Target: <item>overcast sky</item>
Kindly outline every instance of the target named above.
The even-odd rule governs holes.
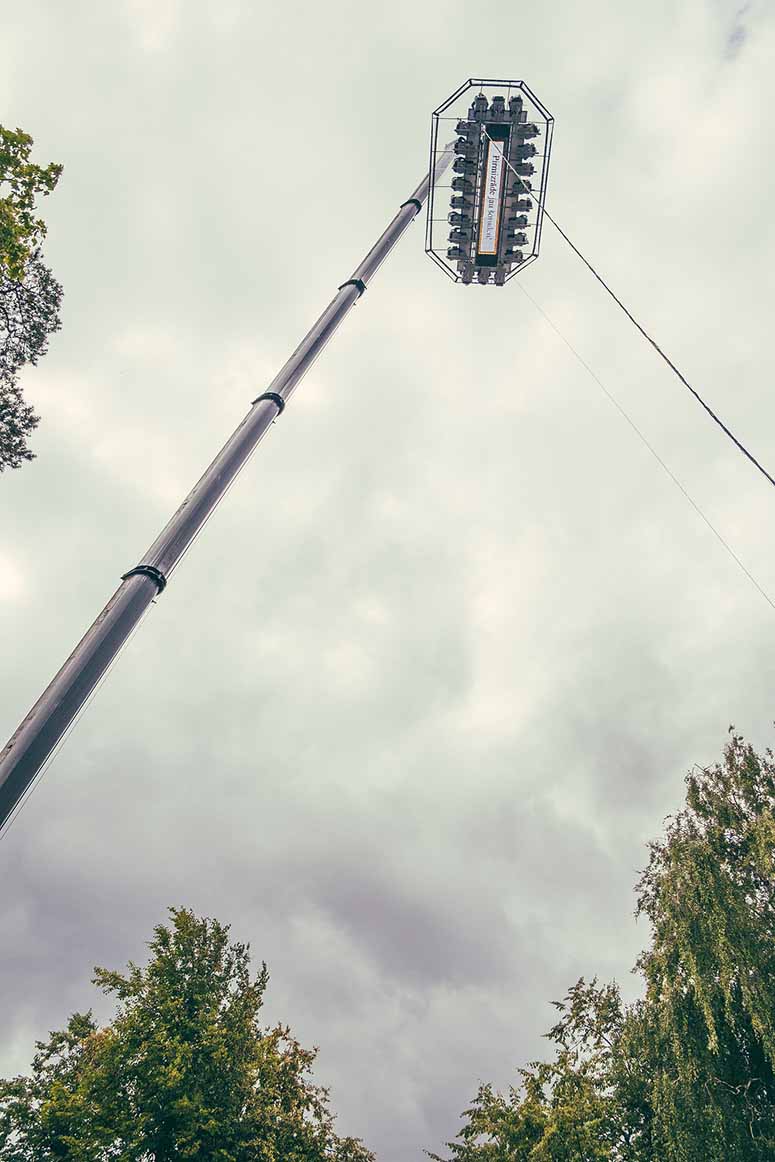
[[[774,613],[523,292],[520,281],[612,392],[764,588],[775,597],[772,490],[719,433],[547,225],[541,259],[503,289],[454,286],[426,259],[421,224],[414,224],[189,553],[0,845],[0,1075],[26,1068],[34,1040],[93,1002],[92,965],[123,966],[174,903],[226,920],[272,971],[266,1012],[321,1048],[316,1077],[331,1088],[340,1132],[361,1135],[384,1162],[402,1162],[443,1145],[481,1078],[506,1087],[520,1064],[544,1051],[555,999],[583,972],[638,988],[628,971],[648,934],[632,917],[634,881],[665,815],[681,803],[685,770],[718,757],[731,721],[759,746],[771,743]],[[525,79],[557,119],[548,205],[555,216],[770,471],[775,463],[772,335],[775,10],[720,0],[514,4],[104,0],[100,2],[5,4],[0,49],[0,121],[34,135],[37,160],[65,163],[59,189],[46,203],[48,261],[65,288],[62,330],[23,386],[42,416],[33,463],[0,478],[0,726],[5,739],[238,421],[424,172],[430,111],[470,75]]]

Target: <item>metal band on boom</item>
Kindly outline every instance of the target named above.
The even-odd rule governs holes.
[[[363,280],[356,278],[348,280],[339,286],[337,290],[341,290],[350,285],[355,286],[359,293],[359,297],[361,297],[367,288]]]
[[[251,402],[254,405],[264,400],[267,400],[273,402],[277,406],[279,415],[283,412],[286,402],[282,396],[274,392],[264,392]]]
[[[161,571],[153,566],[144,564],[140,564],[121,576],[121,580],[124,581],[133,576],[138,575],[146,576],[155,581],[157,588],[157,593],[161,593],[165,588],[167,584],[167,579]]]

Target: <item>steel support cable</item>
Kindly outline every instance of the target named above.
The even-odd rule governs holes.
[[[775,610],[775,603],[696,502],[616,398],[606,387],[591,367],[559,329],[547,313],[528,292],[520,281],[519,286],[523,293],[598,385],[609,400],[616,408],[641,441],[766,602]],[[756,459],[749,453],[688,383],[680,372],[605,283],[597,272],[544,208],[543,211],[568,244],[587,266],[621,308],[718,424],[774,486],[775,481]],[[504,155],[504,162],[521,182],[521,177]],[[487,132],[488,139],[494,141]]]
[[[680,370],[635,317],[582,252],[577,247],[543,205],[541,210],[567,244],[589,270],[604,289],[640,333],[648,342],[711,418],[735,445],[738,449],[759,471],[768,480],[771,485],[775,486],[775,479],[753,454],[745,446],[689,382]],[[503,153],[504,163],[522,183],[521,177]],[[489,134],[485,127],[485,134],[489,141],[499,145]],[[525,185],[525,193],[530,194],[531,190]]]
[[[560,235],[641,334],[649,343],[712,419],[744,455],[774,487],[775,479],[753,454],[744,445],[689,382],[680,370],[639,322],[585,256],[572,241],[547,210],[543,210],[546,216]]]
[[[737,437],[690,383],[676,365],[641,324],[596,269],[544,207],[543,213],[571,249],[584,264],[612,299],[711,418],[743,454],[774,487],[775,479],[770,473]],[[521,182],[520,175],[504,155],[505,164]],[[496,144],[495,139],[491,138],[485,129],[486,136]],[[532,192],[525,186],[525,193]]]
[[[609,390],[589,365],[556,325],[548,314],[519,282],[519,286],[525,296],[532,304],[597,384],[686,499],[766,602],[775,610],[775,603],[693,498],[626,411],[618,400]]]

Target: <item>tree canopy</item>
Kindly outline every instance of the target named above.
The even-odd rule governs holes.
[[[775,766],[771,750],[760,756],[734,733],[719,764],[689,773],[685,806],[668,823],[664,837],[651,845],[649,863],[638,884],[637,913],[649,919],[653,938],[636,965],[644,984],[644,997],[632,1005],[623,1005],[617,985],[580,980],[557,1006],[560,1019],[547,1035],[556,1050],[551,1062],[534,1062],[519,1072],[519,1082],[504,1095],[485,1084],[475,1096],[456,1140],[448,1144],[453,1162],[764,1162],[775,1157]]]
[[[43,219],[36,216],[36,197],[50,194],[57,184],[63,168],[61,164],[51,163],[42,167],[31,162],[30,157],[33,139],[19,127],[13,131],[0,126],[0,270],[4,276],[14,281],[22,280],[30,257],[39,246],[47,230]]]
[[[265,966],[252,975],[248,945],[230,942],[228,927],[182,909],[171,909],[169,924],[156,926],[146,967],[130,963],[127,973],[95,968],[94,983],[117,1000],[117,1012],[111,1023],[99,1028],[90,1012],[71,1015],[65,1029],[38,1043],[30,1075],[0,1081],[0,1162],[49,1162],[63,1158],[86,1162],[165,1162],[172,1158],[232,1162],[371,1162],[372,1156],[359,1141],[335,1134],[326,1090],[312,1083],[310,1073],[317,1051],[304,1049],[285,1026],[261,1028],[258,1018],[269,977]]]
[[[7,467],[15,468],[34,457],[26,440],[39,422],[33,408],[24,400],[19,382],[19,373],[25,364],[35,364],[46,351],[49,335],[60,328],[61,287],[43,261],[41,247],[46,228],[43,219],[37,216],[35,198],[49,194],[55,187],[63,167],[55,162],[41,168],[30,161],[32,138],[21,130],[12,131],[0,126],[0,471]]]

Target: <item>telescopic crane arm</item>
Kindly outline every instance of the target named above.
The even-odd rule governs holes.
[[[121,584],[0,753],[0,830],[4,827],[52,753],[154,598],[163,590],[178,561],[278,415],[282,412],[296,387],[411,222],[418,215],[429,194],[430,173],[423,178],[350,278],[345,282],[269,386],[252,404],[251,409],[141,560],[122,577]],[[454,157],[451,143],[443,170]],[[442,168],[437,161],[434,177],[438,180]]]

